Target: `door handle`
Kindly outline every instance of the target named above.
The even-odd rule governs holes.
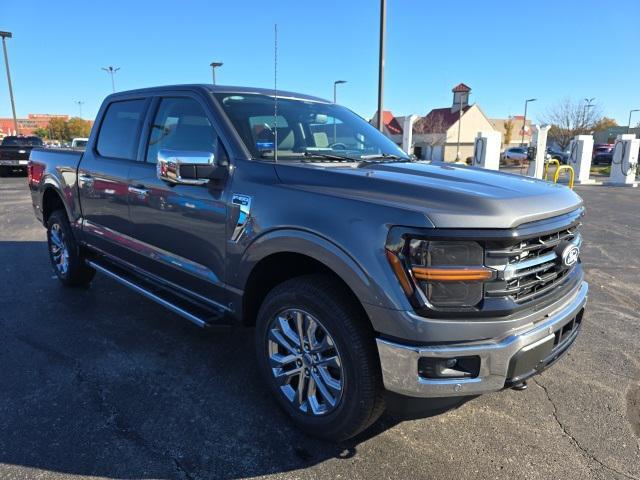
[[[129,193],[131,193],[140,196],[147,196],[149,192],[149,190],[142,185],[138,185],[132,186],[130,185],[128,188]]]
[[[89,186],[93,184],[94,180],[94,179],[91,175],[85,174],[80,174],[78,177],[79,181],[83,184],[85,184]]]

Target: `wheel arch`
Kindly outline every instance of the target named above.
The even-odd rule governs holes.
[[[245,266],[236,279],[244,293],[242,301],[242,314],[243,322],[248,325],[254,324],[258,309],[269,291],[277,285],[291,278],[312,273],[322,273],[332,276],[343,285],[348,296],[354,300],[367,318],[363,303],[371,303],[378,304],[382,302],[382,297],[375,284],[360,265],[342,249],[330,241],[309,232],[279,230],[259,238],[247,248],[240,264]]]

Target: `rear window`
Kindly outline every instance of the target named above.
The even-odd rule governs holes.
[[[2,145],[7,146],[40,146],[43,144],[41,138],[34,136],[23,137],[9,136],[3,139]]]
[[[141,99],[139,100],[132,100],[115,102],[109,105],[105,114],[100,130],[97,143],[97,151],[102,156],[121,159],[135,159],[138,142],[138,135],[145,104],[145,100]]]

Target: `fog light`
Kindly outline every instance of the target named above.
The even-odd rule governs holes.
[[[441,358],[422,357],[418,360],[418,373],[420,377],[433,379],[475,378],[479,375],[480,365],[480,357],[476,356],[469,356],[465,357]]]

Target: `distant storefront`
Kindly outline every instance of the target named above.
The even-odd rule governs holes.
[[[17,120],[19,132],[22,135],[32,135],[37,128],[47,128],[51,119],[58,118],[65,120],[65,121],[70,119],[70,115],[46,114],[28,114],[27,118],[18,118]],[[2,137],[16,134],[13,118],[0,118],[0,137]]]

